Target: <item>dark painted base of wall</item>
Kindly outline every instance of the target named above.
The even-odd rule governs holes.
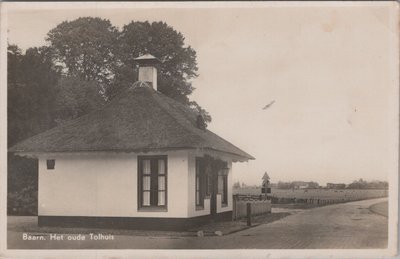
[[[101,228],[124,229],[155,230],[173,230],[184,231],[197,226],[200,226],[209,222],[216,221],[228,221],[232,220],[232,211],[220,213],[214,216],[209,215],[190,218],[161,218],[127,217],[96,217],[74,216],[38,216],[38,225],[41,226],[65,227],[78,228],[76,227],[89,228]]]

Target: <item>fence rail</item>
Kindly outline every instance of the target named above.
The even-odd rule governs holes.
[[[383,196],[365,197],[356,197],[334,198],[297,198],[275,197],[271,197],[271,200],[272,204],[291,204],[295,203],[308,204],[317,204],[321,205],[330,204],[343,203],[347,202],[363,200],[367,199],[376,198],[387,197],[387,195],[381,195]]]
[[[267,196],[264,194],[256,195],[238,194],[234,194],[233,197],[234,200],[243,201],[254,201],[263,200],[267,200]]]
[[[233,220],[236,220],[247,217],[249,221],[252,216],[259,215],[267,213],[271,213],[271,204],[314,204],[318,206],[322,206],[332,204],[342,203],[361,200],[369,199],[374,198],[387,197],[387,191],[384,191],[376,193],[348,193],[341,197],[300,197],[277,197],[273,195],[258,194],[237,194],[233,195]]]
[[[271,200],[271,204],[291,204],[295,203],[310,204],[321,204],[319,205],[340,203],[376,198],[387,197],[387,190],[383,190],[379,192],[369,193],[347,193],[340,195],[337,197],[314,197],[319,194],[303,197],[296,197],[286,194],[286,198],[285,196],[268,195],[267,197],[265,194],[237,194],[233,195],[234,200],[241,201],[250,201],[267,200]],[[305,194],[307,193],[299,193],[299,196]],[[323,191],[320,196],[324,195]]]

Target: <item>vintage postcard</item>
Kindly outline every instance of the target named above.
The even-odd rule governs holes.
[[[398,254],[399,73],[399,6],[397,1],[373,2],[250,2],[81,2],[1,3],[1,217],[0,258],[126,258],[391,258]]]

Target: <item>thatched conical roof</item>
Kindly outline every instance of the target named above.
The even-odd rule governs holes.
[[[207,149],[232,154],[245,160],[254,159],[253,157],[207,129],[202,129],[197,126],[198,114],[189,108],[166,96],[154,90],[146,82],[137,82],[119,94],[103,108],[27,139],[10,148],[9,152],[72,152],[95,151],[105,151],[146,152],[155,150],[188,149]]]

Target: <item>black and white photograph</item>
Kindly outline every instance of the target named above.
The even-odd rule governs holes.
[[[399,71],[399,4],[395,1],[371,2],[250,2],[73,2],[1,3],[1,182],[1,243],[0,258],[55,258],[74,254],[74,258],[230,258],[389,258],[398,254]]]

